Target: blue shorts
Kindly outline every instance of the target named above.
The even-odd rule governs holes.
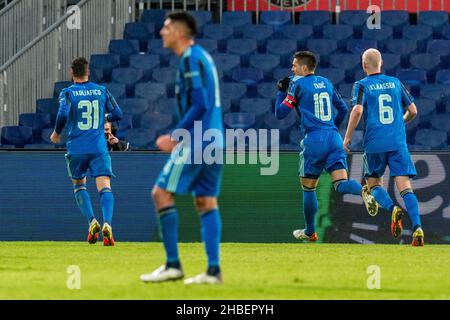
[[[348,171],[346,153],[343,147],[343,141],[337,130],[318,130],[308,133],[300,145],[299,176],[301,177],[315,179],[319,178],[324,170],[330,173],[336,170],[344,169]]]
[[[364,177],[379,178],[383,176],[387,165],[390,170],[390,176],[393,177],[400,176],[404,176],[415,177],[417,174],[415,166],[407,149],[403,147],[403,149],[394,151],[379,153],[365,153],[363,158],[364,170]]]
[[[102,154],[71,154],[73,155],[66,154],[66,160],[68,173],[70,178],[76,180],[81,180],[85,178],[89,169],[91,177],[97,178],[95,177],[105,176],[112,177],[113,175],[110,155],[107,152]]]
[[[162,189],[175,194],[191,194],[197,197],[219,197],[223,168],[223,164],[212,164],[208,165],[204,163],[198,164],[187,163],[186,159],[190,158],[188,154],[184,159],[172,153],[171,157],[166,163],[155,184]]]

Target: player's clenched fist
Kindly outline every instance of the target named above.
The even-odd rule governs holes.
[[[277,87],[279,91],[286,92],[288,90],[291,79],[290,77],[285,77],[277,82]]]
[[[59,144],[61,139],[60,136],[61,135],[59,135],[54,131],[51,136],[50,138],[51,142],[55,144]]]

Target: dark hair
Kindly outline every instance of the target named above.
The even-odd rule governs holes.
[[[301,65],[306,65],[309,71],[313,71],[316,69],[317,65],[317,61],[316,57],[313,52],[307,51],[301,51],[296,53],[295,52],[294,58],[297,59],[298,63]]]
[[[166,17],[166,19],[169,19],[174,22],[179,22],[183,24],[184,24],[187,29],[188,33],[187,35],[192,38],[196,36],[197,32],[197,23],[194,17],[190,14],[184,11],[174,11],[176,12],[169,13]]]
[[[73,76],[79,78],[84,77],[87,75],[89,63],[86,58],[82,57],[81,57],[74,59],[71,65],[72,73],[73,71]]]

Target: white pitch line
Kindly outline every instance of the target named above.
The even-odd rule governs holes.
[[[356,229],[366,230],[373,231],[378,231],[379,229],[378,225],[369,224],[363,223],[356,223],[356,222],[352,224],[352,227]]]

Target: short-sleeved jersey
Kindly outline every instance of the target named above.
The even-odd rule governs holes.
[[[335,112],[333,106],[347,110],[347,106],[339,94],[334,88],[333,84],[327,79],[323,77],[312,74],[303,77],[297,76],[292,79],[289,87],[287,96],[283,102],[283,104],[291,109],[298,108],[301,114],[301,122],[306,133],[315,130],[337,130],[335,123]]]
[[[207,51],[198,45],[193,45],[185,51],[181,59],[178,71],[175,90],[181,117],[187,113],[192,106],[192,91],[197,89],[201,90],[204,100],[205,111],[202,116],[201,120],[203,133],[210,129],[220,130],[223,135],[223,125],[219,81],[218,73],[214,61]],[[223,141],[215,141],[217,148],[223,148]],[[189,130],[193,138],[194,127],[192,126]]]
[[[355,83],[352,96],[352,105],[363,105],[364,133],[364,150],[368,153],[376,153],[394,151],[407,146],[406,139],[405,123],[403,117],[404,109],[413,103],[414,99],[402,84],[399,79],[381,74],[373,74]]]
[[[68,154],[85,154],[104,153],[108,152],[106,140],[104,132],[105,112],[111,112],[114,108],[118,108],[116,101],[106,88],[90,82],[84,83],[77,83],[63,90],[59,96],[60,112],[68,116],[67,125],[68,133],[67,148]]]

